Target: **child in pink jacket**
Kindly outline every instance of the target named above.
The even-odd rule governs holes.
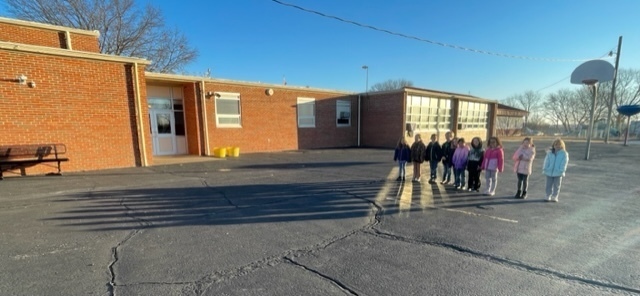
[[[528,181],[529,174],[530,176],[532,172],[532,167],[533,161],[535,157],[535,147],[531,138],[526,136],[522,142],[521,146],[517,149],[512,158],[514,161],[514,171],[517,175],[518,180],[517,187],[517,192],[514,198],[526,199],[527,195]]]
[[[504,167],[504,154],[502,146],[500,140],[496,137],[491,137],[488,142],[488,146],[485,152],[483,160],[481,167],[485,172],[485,177],[487,188],[485,192],[484,191],[485,195],[493,196],[497,187],[498,173],[503,171]]]

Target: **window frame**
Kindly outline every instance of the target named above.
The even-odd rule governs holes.
[[[215,109],[215,113],[216,123],[217,127],[228,128],[242,128],[242,116],[241,101],[241,97],[239,93],[221,92],[214,92],[215,101],[214,99]],[[218,104],[219,100],[237,101],[238,109],[238,115],[224,114],[219,114],[218,111],[219,111]],[[229,119],[233,119],[237,118],[237,123],[221,123],[219,119]]]
[[[298,128],[316,128],[316,99],[307,97],[298,97],[296,106],[297,108],[297,118]],[[305,106],[311,106],[312,110],[311,111],[312,115],[301,115],[301,106],[307,107]],[[301,120],[307,120],[312,119],[312,123],[301,123]]]
[[[350,127],[351,125],[351,101],[347,100],[336,100],[336,126],[339,127]],[[340,123],[341,118],[342,119],[346,119],[341,116],[344,111],[345,113],[345,108],[347,113],[349,114],[347,118],[348,122],[346,123]]]

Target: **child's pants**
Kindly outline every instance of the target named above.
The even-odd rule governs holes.
[[[430,166],[430,178],[434,180],[435,180],[437,176],[437,172],[438,162],[434,161],[431,161],[429,162]]]
[[[547,198],[556,199],[558,198],[558,196],[561,186],[562,181],[562,177],[560,176],[553,177],[547,176],[546,185],[546,194]]]
[[[491,194],[495,194],[495,191],[497,186],[498,174],[497,170],[486,170],[485,172],[485,176],[486,184],[487,188],[486,193]]]
[[[517,189],[519,192],[522,191],[526,192],[528,188],[528,179],[529,175],[528,175],[517,173],[518,181],[517,185]]]
[[[401,160],[398,161],[399,167],[399,177],[400,177],[404,178],[406,174],[406,165],[407,161]]]
[[[470,167],[468,168],[469,176],[468,187],[469,189],[478,190],[481,186],[480,177],[480,173],[481,171],[476,166],[474,167]]]
[[[442,181],[449,183],[451,179],[452,169],[452,165],[447,163],[443,163],[444,168],[443,171]]]
[[[465,182],[465,169],[463,168],[457,169],[459,168],[455,168],[454,170],[455,180],[454,186],[464,186]]]

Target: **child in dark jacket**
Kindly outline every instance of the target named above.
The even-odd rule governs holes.
[[[425,152],[425,161],[429,161],[430,167],[430,178],[429,182],[432,183],[436,181],[437,175],[437,168],[442,156],[442,150],[440,144],[438,143],[436,134],[432,134],[430,139],[431,141],[427,146]]]
[[[397,161],[399,166],[399,175],[396,181],[404,181],[406,174],[406,163],[411,160],[411,151],[404,136],[398,141],[394,154],[394,161]]]
[[[457,148],[457,138],[453,136],[453,133],[449,131],[449,132],[445,133],[446,142],[442,146],[442,154],[443,174],[441,184],[447,184],[451,182],[452,168],[452,158],[456,148]]]
[[[467,167],[468,175],[468,191],[474,191],[479,192],[479,188],[481,187],[480,175],[481,171],[481,166],[483,159],[484,154],[484,150],[482,146],[482,140],[478,137],[474,137],[471,142],[471,145],[468,157]]]
[[[420,134],[415,134],[414,138],[415,138],[414,142],[411,146],[411,158],[413,165],[413,177],[414,175],[413,181],[420,182],[421,174],[421,165],[424,161],[425,152],[426,148],[423,142]]]

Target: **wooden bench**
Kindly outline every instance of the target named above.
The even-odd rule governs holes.
[[[27,145],[16,145],[0,146],[0,180],[3,180],[3,172],[6,171],[20,169],[22,177],[26,175],[25,168],[37,165],[43,163],[57,163],[57,173],[51,173],[47,175],[61,175],[61,163],[70,160],[59,156],[66,153],[66,146],[63,144],[29,144]]]

